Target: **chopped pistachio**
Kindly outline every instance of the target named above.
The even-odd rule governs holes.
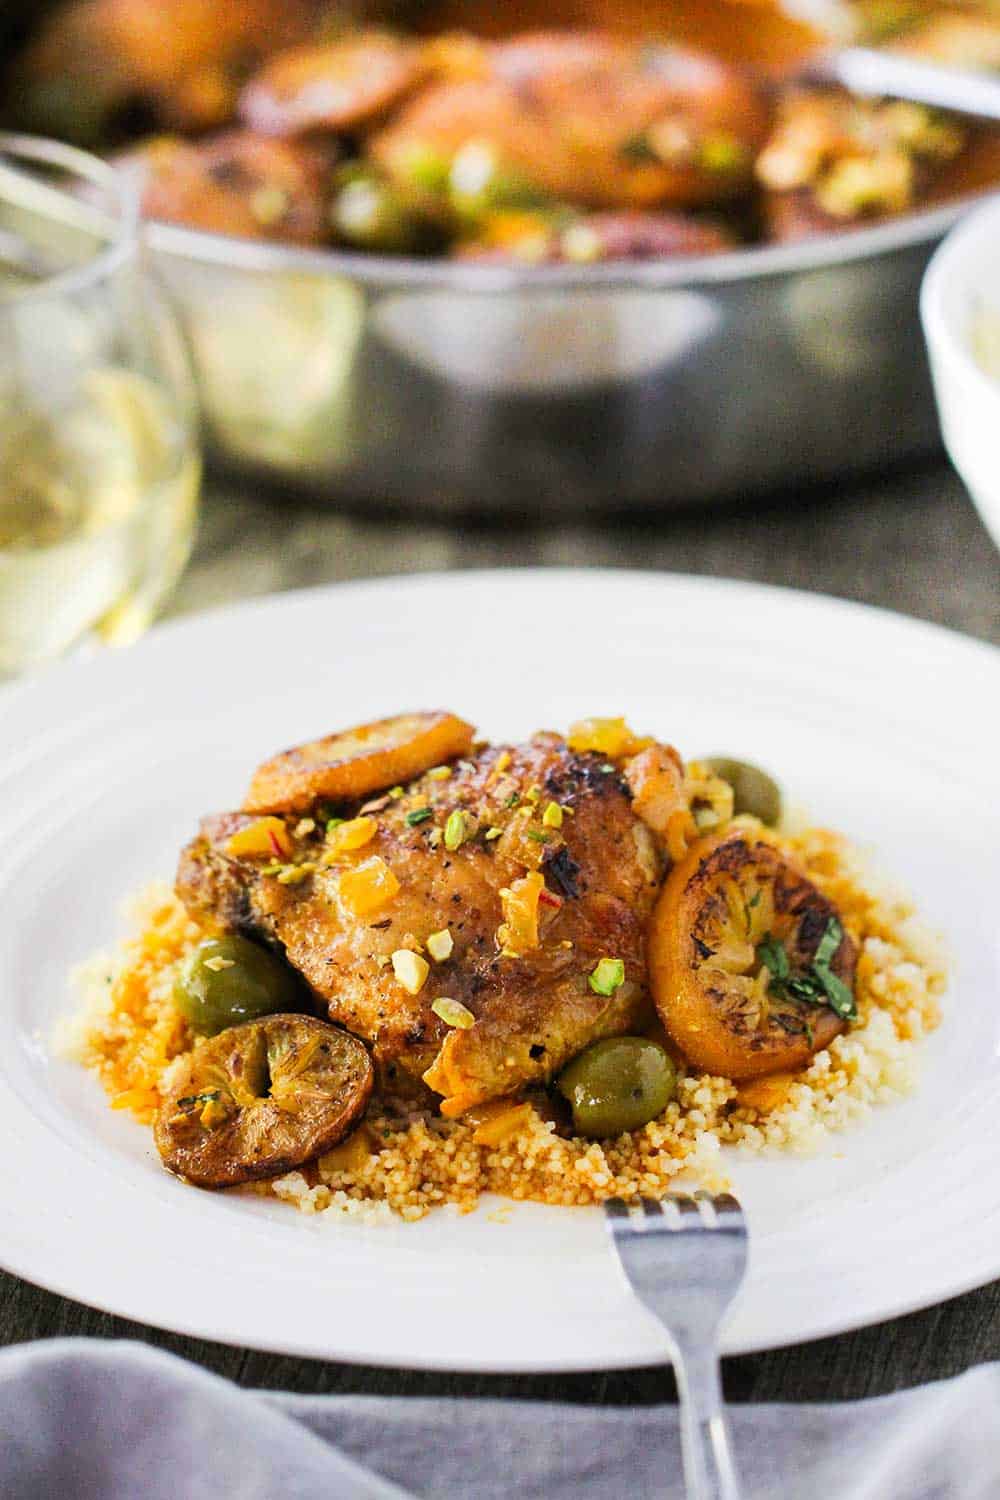
[[[450,765],[440,765],[430,769],[426,774],[429,779],[442,781],[448,779],[452,774]]]
[[[501,837],[503,833],[503,828],[492,826],[487,829],[485,836],[485,841],[492,841]]]
[[[510,766],[512,759],[510,752],[504,749],[497,758],[494,768],[496,772],[501,773]]]
[[[231,959],[227,959],[219,955],[216,955],[203,960],[203,967],[213,972],[219,972],[234,967],[235,961]]]
[[[429,964],[420,955],[408,949],[399,949],[392,953],[391,960],[396,979],[409,994],[414,995],[418,994],[426,980],[429,972]]]
[[[475,1016],[465,1005],[458,1001],[449,997],[440,997],[433,1002],[431,1008],[433,1012],[449,1026],[459,1029],[470,1029],[475,1023]]]
[[[396,785],[387,791],[387,796],[392,800],[398,800],[404,796],[404,790],[402,786]]]
[[[526,830],[526,836],[536,842],[541,843],[548,843],[550,835],[544,831],[531,828]]]
[[[455,809],[450,814],[445,825],[444,836],[445,848],[450,852],[456,851],[462,844],[468,840],[472,832],[472,821],[468,814],[462,809]]]
[[[700,148],[700,158],[702,166],[708,171],[724,173],[739,170],[746,161],[746,153],[740,141],[728,132],[717,132],[705,136],[702,140]]]
[[[563,810],[559,804],[553,801],[550,801],[543,812],[542,821],[546,827],[558,829],[562,826],[563,820]]]
[[[429,935],[426,942],[427,950],[435,962],[443,962],[451,956],[455,943],[448,927]]]
[[[406,815],[405,820],[408,826],[415,827],[431,818],[433,815],[432,809],[428,806],[422,806],[414,809]]]
[[[315,863],[308,861],[298,865],[285,865],[277,875],[277,883],[288,886],[301,883],[313,873],[316,867]]]
[[[608,998],[625,982],[625,964],[621,959],[601,958],[589,976],[589,985],[592,991]]]

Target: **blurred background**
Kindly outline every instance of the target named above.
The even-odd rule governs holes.
[[[290,0],[54,0],[4,6],[0,19],[0,406],[0,675],[12,676],[86,642],[127,644],[159,613],[180,614],[280,589],[356,577],[467,566],[621,565],[753,578],[880,603],[1000,641],[1000,567],[985,524],[1000,528],[1000,483],[982,449],[1000,413],[1000,265],[969,254],[943,282],[933,383],[919,313],[921,283],[942,240],[983,214],[1000,185],[1000,5],[800,0],[786,7],[754,0],[515,0],[511,3]],[[944,458],[935,390],[962,481]],[[954,379],[973,394],[946,401]]]

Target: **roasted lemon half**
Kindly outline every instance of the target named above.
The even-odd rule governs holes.
[[[357,1038],[318,1019],[297,1015],[277,1015],[229,1028],[197,1046],[155,1121],[154,1138],[165,1167],[202,1187],[221,1188],[279,1175],[312,1159],[342,1141],[363,1114],[372,1090],[374,1074],[368,1051]]]
[[[652,916],[649,945],[650,982],[659,1014],[670,1036],[695,1067],[718,1076],[744,1079],[804,1067],[814,1052],[826,1046],[856,1013],[853,988],[856,953],[832,903],[812,884],[803,871],[774,844],[749,830],[699,840],[671,871]]]

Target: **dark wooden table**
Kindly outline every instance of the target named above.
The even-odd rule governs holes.
[[[172,604],[175,615],[282,588],[383,574],[498,565],[616,565],[745,578],[815,590],[896,609],[1000,644],[1000,559],[952,472],[938,464],[842,490],[749,503],[745,507],[602,524],[498,526],[356,518],[304,510],[215,484],[207,497],[205,521],[195,559]],[[668,1370],[526,1378],[428,1375],[285,1358],[179,1337],[94,1311],[0,1273],[0,1343],[72,1334],[140,1338],[193,1359],[242,1384],[307,1392],[496,1395],[609,1403],[656,1403],[672,1393]],[[951,1375],[977,1362],[1000,1358],[1000,1282],[924,1312],[841,1337],[726,1362],[725,1381],[730,1400],[814,1400],[858,1398]]]

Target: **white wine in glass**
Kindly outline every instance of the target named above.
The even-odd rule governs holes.
[[[103,164],[49,143],[19,142],[0,137],[0,677],[13,675],[58,655],[85,638],[124,644],[145,629],[185,565],[193,541],[200,477],[193,395],[184,346],[159,288],[143,266],[134,217],[122,210],[112,219],[109,207],[126,189]],[[88,182],[88,197],[67,196],[66,173]],[[108,201],[95,206],[94,185],[101,185]]]

